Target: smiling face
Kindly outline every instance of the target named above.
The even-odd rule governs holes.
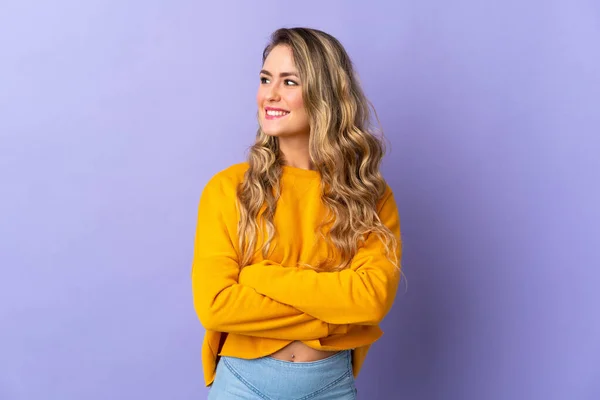
[[[266,135],[281,138],[308,136],[310,132],[309,118],[304,106],[301,83],[298,71],[295,65],[292,52],[289,46],[279,45],[273,48],[265,60],[260,75],[260,84],[257,94],[257,99],[259,122],[262,130]]]

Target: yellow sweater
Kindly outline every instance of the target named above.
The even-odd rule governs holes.
[[[314,232],[327,211],[320,197],[320,176],[318,172],[284,166],[281,181],[281,194],[274,219],[278,234],[272,244],[268,259],[263,259],[261,252],[257,252],[251,264],[240,271],[239,262],[237,227],[239,216],[236,205],[236,190],[248,167],[247,162],[233,166],[215,175],[205,187],[200,200],[192,269],[192,279],[194,306],[200,320],[206,331],[202,349],[202,361],[206,385],[213,383],[218,356],[230,356],[251,359],[269,355],[297,340],[315,349],[331,351],[353,349],[353,372],[357,376],[369,348],[382,334],[378,325],[392,306],[400,277],[400,270],[386,258],[385,248],[377,235],[369,235],[352,260],[349,268],[339,272],[316,272],[300,265],[316,265],[328,255],[328,245]],[[388,187],[378,206],[378,213],[383,223],[390,228],[400,242],[399,216],[392,192]]]

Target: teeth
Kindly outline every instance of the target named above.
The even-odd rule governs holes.
[[[288,112],[283,111],[279,111],[269,110],[266,113],[267,115],[272,116],[283,116],[288,114]]]

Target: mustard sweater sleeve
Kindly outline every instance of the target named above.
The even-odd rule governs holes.
[[[338,272],[317,272],[313,270],[293,267],[288,268],[277,265],[263,264],[244,268],[240,276],[240,283],[253,287],[256,291],[273,299],[292,306],[329,323],[340,324],[377,325],[392,307],[400,277],[400,269],[388,260],[384,250],[385,246],[376,234],[370,234],[353,259],[349,268]],[[398,262],[401,256],[400,228],[398,212],[392,192],[388,187],[388,191],[380,203],[379,215],[383,224],[390,228],[398,240]]]
[[[283,304],[256,292],[253,288],[238,283],[239,267],[237,253],[231,239],[232,231],[237,224],[237,213],[235,205],[235,189],[229,181],[224,183],[214,177],[207,185],[202,194],[199,206],[191,277],[195,310],[204,328],[208,330],[287,340],[313,340],[327,337],[330,333],[337,332],[338,328],[315,318],[291,306]]]

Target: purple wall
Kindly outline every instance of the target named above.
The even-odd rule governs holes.
[[[405,245],[404,267],[408,279],[383,327],[387,334],[372,350],[358,384],[362,399],[486,400],[523,399],[600,399],[599,253],[600,7],[597,1],[352,1],[254,2],[148,1],[2,0],[0,14],[0,400],[203,399],[200,356],[202,329],[193,311],[189,276],[197,204],[202,188],[212,174],[242,158],[256,131],[254,100],[261,52],[270,32],[280,26],[308,25],[332,32],[348,47],[393,148],[385,163],[386,177],[397,194]]]

